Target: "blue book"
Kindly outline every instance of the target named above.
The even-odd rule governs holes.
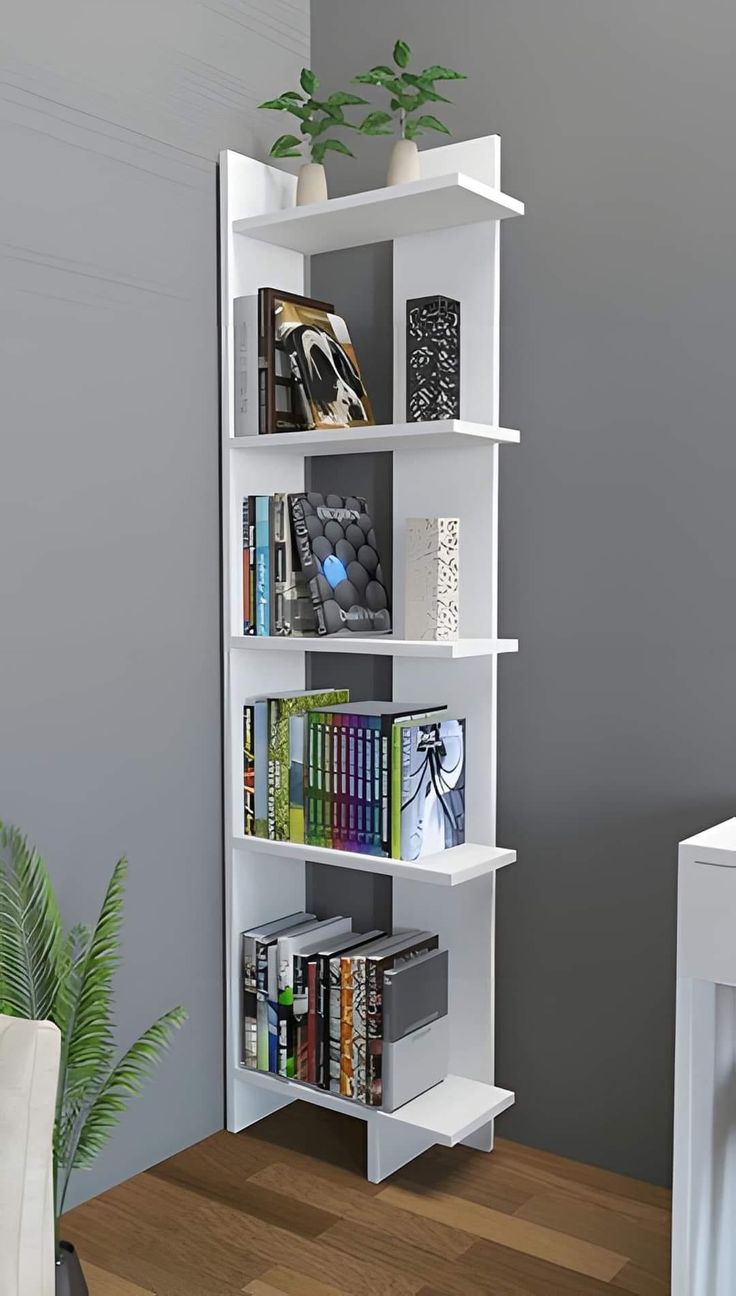
[[[255,524],[256,566],[256,633],[261,636],[270,635],[270,496],[257,496],[255,502],[256,517]]]

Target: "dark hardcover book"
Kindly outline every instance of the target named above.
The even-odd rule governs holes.
[[[373,523],[364,500],[357,497],[324,496],[315,493],[289,495],[292,530],[296,552],[314,604],[318,634],[385,634],[391,632],[391,618]]]
[[[463,844],[465,838],[465,719],[438,717],[396,723],[393,735],[392,856],[411,861]]]
[[[435,933],[425,931],[409,934],[397,947],[374,950],[366,960],[365,978],[366,1028],[366,1057],[365,1100],[367,1105],[380,1107],[382,1102],[383,992],[383,977],[386,969],[393,967],[417,955],[439,948],[439,936]]]
[[[244,835],[249,836],[255,835],[255,708],[254,703],[246,703],[244,707],[243,722],[243,757],[244,779]]]
[[[290,307],[311,308],[321,312],[330,312],[335,308],[330,304],[272,288],[261,288],[258,295],[259,409],[259,433],[264,434],[287,432],[314,426],[310,411],[304,396],[301,375],[291,348],[286,347],[281,336],[281,320]]]

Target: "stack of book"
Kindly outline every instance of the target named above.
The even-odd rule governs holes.
[[[248,700],[244,708],[244,834],[411,861],[465,842],[465,719],[446,716],[444,703],[349,702],[348,690],[332,689],[280,694]]]
[[[380,931],[354,932],[351,918],[338,916],[318,921],[314,914],[300,911],[242,934],[243,983],[243,1066],[297,1080],[378,1108],[384,1103],[383,1064],[384,1015],[397,1021],[403,1017],[408,996],[387,989],[389,997],[384,1005],[384,978],[412,960],[423,960],[410,992],[411,1016],[424,1024],[447,1016],[447,957],[435,932],[409,929],[391,934]],[[431,952],[437,952],[439,976],[432,974]],[[431,1084],[444,1077],[432,1074]],[[421,1076],[416,1090],[421,1093]],[[427,987],[423,1002],[422,985]]]
[[[388,596],[372,519],[363,498],[312,493],[278,494],[271,496],[245,496],[242,503],[242,590],[243,634],[248,635],[292,635],[389,633],[391,626]]]

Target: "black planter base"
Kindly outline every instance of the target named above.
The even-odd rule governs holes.
[[[59,1257],[56,1262],[56,1296],[89,1296],[88,1288],[83,1273],[79,1258],[72,1244],[62,1241],[59,1245]]]

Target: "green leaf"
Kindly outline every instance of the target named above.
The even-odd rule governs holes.
[[[303,96],[299,92],[295,91],[287,91],[282,93],[279,97],[282,99],[286,99],[294,101],[302,102]]]
[[[270,156],[276,158],[297,157],[301,156],[300,152],[301,142],[297,136],[286,134],[279,137],[272,146],[270,152]]]
[[[349,149],[341,140],[331,138],[326,140],[321,140],[312,148],[312,158],[314,162],[322,163],[324,159],[326,152],[333,151],[353,158],[354,154]]]
[[[435,90],[429,82],[425,81],[423,77],[408,73],[404,73],[402,79],[412,86],[416,87],[419,92],[418,98],[420,102],[439,102],[450,103],[450,100]]]
[[[410,140],[414,140],[419,132],[417,126],[416,119],[408,118],[405,123],[404,128],[404,138]]]
[[[338,107],[358,105],[364,105],[369,101],[357,95],[342,91],[338,91],[329,96],[326,104],[330,107]]]
[[[398,40],[395,44],[393,52],[394,61],[400,68],[406,68],[409,64],[411,56],[411,51],[409,46],[404,40]]]
[[[58,989],[63,945],[60,915],[45,863],[18,830],[0,822],[0,1011],[8,1015],[42,1020],[50,1015]]]
[[[353,80],[358,83],[390,87],[397,80],[395,72],[392,68],[384,66],[378,66],[369,70],[368,73],[356,76]]]
[[[65,1004],[57,1003],[58,1013],[57,1024],[62,1034],[62,1055],[60,1073],[63,1081],[64,1101],[73,1101],[86,1093],[90,1084],[96,1084],[111,1061],[114,1045],[112,1022],[112,982],[120,962],[120,937],[122,922],[127,861],[122,857],[116,864],[102,904],[99,917],[91,935],[82,930],[80,937],[83,943],[72,959],[68,978],[69,992]]]
[[[438,131],[449,135],[451,131],[433,115],[423,115],[415,119],[414,126],[417,128]]]
[[[358,128],[362,134],[371,136],[381,134],[391,134],[393,125],[393,119],[390,113],[383,111],[373,111],[367,115]],[[385,129],[388,125],[389,129]]]
[[[320,82],[314,73],[309,68],[303,68],[300,77],[300,85],[307,95],[313,95]]]
[[[172,1032],[183,1024],[187,1016],[182,1008],[177,1008],[163,1016],[145,1031],[110,1072],[101,1081],[92,1102],[78,1113],[73,1134],[70,1168],[88,1168],[107,1141],[121,1114],[126,1111],[130,1098],[139,1095],[166,1047],[170,1044]]]
[[[429,81],[440,80],[468,79],[466,75],[441,65],[434,65],[424,70],[420,76]]]

